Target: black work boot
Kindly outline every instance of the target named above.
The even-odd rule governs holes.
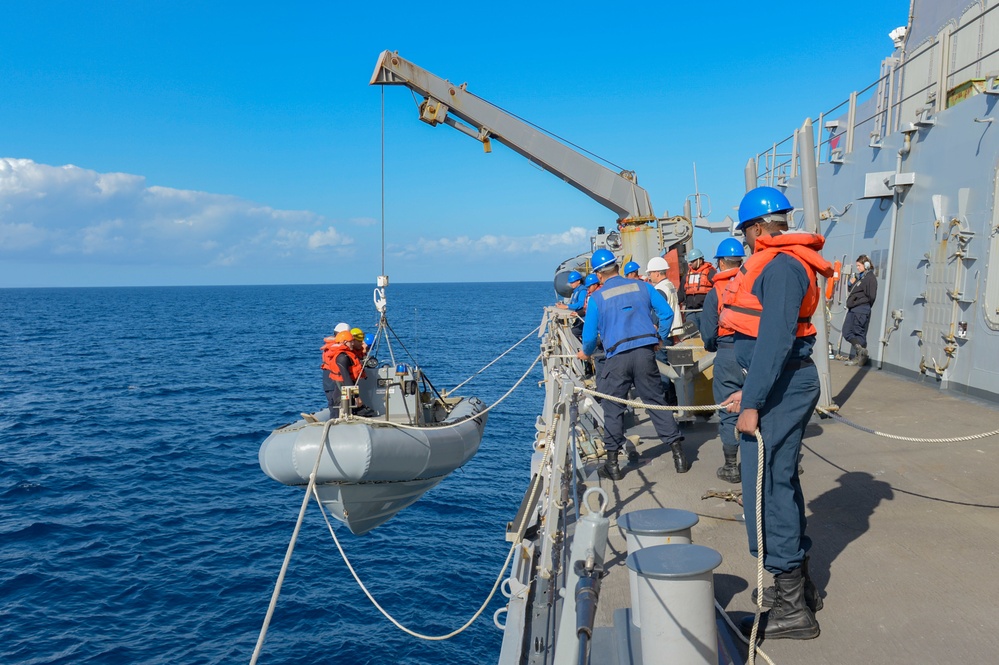
[[[820,611],[824,606],[823,600],[809,573],[809,557],[805,556],[801,569],[804,580],[804,595],[805,601],[809,609],[814,613]],[[763,589],[763,599],[761,605],[768,608],[772,607],[774,603],[775,593],[775,586],[770,586]],[[756,605],[758,594],[755,588],[752,593],[752,601]]]
[[[675,467],[677,473],[686,473],[689,467],[682,447],[682,439],[672,442],[670,445]]]
[[[741,483],[741,468],[737,461],[738,449],[730,449],[726,448],[723,450],[724,456],[724,466],[718,468],[717,473],[718,478],[730,483],[736,484]]]
[[[812,639],[820,635],[820,628],[814,614],[807,606],[804,596],[804,579],[801,567],[793,571],[776,575],[774,579],[776,592],[773,607],[760,616],[758,636],[767,639]],[[754,617],[749,615],[740,622],[740,630],[747,636],[751,635]]]
[[[850,366],[855,366],[861,364],[860,362],[862,355],[862,347],[857,343],[852,343],[853,351],[853,356],[850,360],[845,363],[845,365]]]
[[[598,468],[598,476],[615,481],[621,480],[623,475],[620,469],[618,459],[619,453],[616,451],[608,451],[606,454],[606,460],[604,464]]]
[[[866,346],[860,346],[858,351],[857,366],[864,366],[868,364],[869,360],[869,354]]]

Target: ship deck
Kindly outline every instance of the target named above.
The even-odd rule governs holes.
[[[814,541],[809,569],[826,602],[818,616],[822,635],[811,641],[769,640],[760,645],[777,664],[867,662],[890,663],[932,662],[945,663],[996,662],[999,637],[991,610],[999,591],[999,577],[995,571],[999,546],[999,437],[956,443],[908,443],[867,434],[837,420],[814,418],[808,427],[802,451],[802,483],[807,504],[808,532]],[[721,552],[724,561],[715,572],[715,597],[735,623],[754,610],[750,596],[756,580],[756,562],[749,554],[741,506],[721,499],[701,499],[707,491],[736,489],[715,476],[723,458],[715,421],[683,425],[690,472],[676,475],[669,450],[658,441],[643,411],[638,424],[628,433],[641,435],[641,462],[624,466],[625,476],[620,482],[599,481],[610,497],[611,530],[606,564],[610,572],[602,586],[596,625],[613,627],[615,609],[630,606],[625,541],[615,522],[618,515],[634,510],[662,507],[690,510],[701,516],[693,531],[693,541]],[[957,398],[926,385],[870,368],[857,369],[832,360],[832,392],[844,418],[879,431],[915,437],[955,437],[995,430],[999,424],[999,411],[993,406]],[[594,649],[606,654],[614,652],[595,638]],[[614,630],[598,630],[599,639],[610,640]],[[747,647],[734,638],[744,662]]]

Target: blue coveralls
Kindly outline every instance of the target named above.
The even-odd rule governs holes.
[[[577,338],[581,337],[582,332],[584,309],[586,304],[587,288],[582,284],[574,289],[567,304],[567,308],[578,315],[571,327],[571,331]]]
[[[804,430],[818,402],[820,389],[817,369],[811,359],[815,337],[796,338],[795,331],[800,307],[808,287],[807,272],[798,260],[786,254],[779,254],[768,263],[754,283],[752,292],[760,301],[762,308],[758,339],[736,332],[735,337],[735,354],[740,367],[748,371],[743,387],[742,408],[756,408],[759,412],[759,426],[765,445],[765,462],[762,499],[763,513],[764,567],[773,574],[789,572],[801,567],[805,554],[811,549],[811,541],[806,534],[805,504],[798,474],[798,459]],[[754,435],[741,435],[742,479],[746,525],[751,555],[757,556],[755,505],[758,445]]]
[[[715,352],[712,386],[715,403],[719,403],[743,387],[744,374],[736,359],[734,347],[734,339],[733,335],[718,336],[718,292],[713,288],[707,295],[703,304],[703,311],[700,318],[700,332],[705,350]],[[735,430],[738,414],[721,411],[719,417],[719,433],[725,452],[738,452],[739,442]]]
[[[582,336],[583,352],[590,356],[595,351],[598,334],[606,352],[606,359],[597,374],[597,388],[599,392],[624,399],[633,384],[641,400],[650,404],[665,405],[658,367],[655,362],[654,352],[661,335],[668,336],[672,323],[673,313],[664,297],[649,284],[617,276],[609,278],[590,298]],[[604,413],[605,447],[608,452],[618,452],[625,443],[623,417],[626,406],[604,399],[601,405]],[[649,410],[650,417],[657,433],[664,443],[669,444],[683,439],[673,415],[667,411]],[[652,319],[652,311],[659,317],[659,334]]]

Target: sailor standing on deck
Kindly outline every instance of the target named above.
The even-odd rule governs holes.
[[[755,502],[758,446],[754,433],[758,427],[765,444],[762,492],[763,566],[774,575],[774,589],[764,592],[763,605],[772,597],[772,609],[761,616],[759,634],[766,638],[812,639],[821,632],[813,612],[821,607],[821,598],[807,574],[807,556],[812,544],[805,532],[805,506],[798,473],[798,459],[804,430],[818,402],[820,390],[818,372],[811,358],[816,332],[810,320],[821,299],[815,273],[832,276],[832,266],[818,254],[825,241],[819,234],[787,233],[791,204],[781,192],[769,187],[759,187],[747,193],[740,204],[738,229],[743,230],[751,255],[743,267],[721,312],[720,325],[735,331],[735,359],[746,372],[743,389],[724,401],[731,411],[739,413],[737,427],[742,434],[742,477],[746,525],[751,554],[757,555]],[[752,616],[740,626],[747,635],[752,630]]]
[[[700,333],[706,351],[715,352],[712,386],[715,403],[719,403],[743,387],[744,374],[735,357],[734,338],[735,331],[719,326],[718,323],[726,287],[739,272],[745,253],[742,242],[735,238],[727,238],[720,243],[715,256],[720,270],[713,279],[713,288],[705,298],[700,319]],[[717,470],[717,478],[735,484],[742,482],[738,460],[739,442],[734,431],[739,414],[723,411],[720,415],[719,434],[723,447],[724,465]]]
[[[654,285],[656,289],[662,293],[674,313],[674,317],[669,334],[663,341],[660,349],[656,351],[656,359],[663,364],[669,364],[666,347],[673,346],[674,339],[679,339],[683,336],[684,326],[679,304],[679,297],[676,287],[668,277],[669,264],[664,257],[656,256],[649,260],[646,270],[648,282]],[[678,404],[676,389],[671,380],[663,374],[662,380],[667,404],[674,406]]]
[[[633,384],[639,396],[648,404],[665,405],[654,353],[661,338],[669,335],[673,314],[663,296],[650,285],[621,277],[618,272],[617,258],[609,250],[599,249],[591,256],[591,264],[602,286],[590,296],[578,358],[586,361],[596,348],[598,334],[606,351],[606,360],[597,375],[598,392],[625,399]],[[624,444],[624,405],[604,399],[602,403],[606,441],[607,461],[598,471],[601,476],[616,480],[623,478],[618,463],[618,454]],[[672,414],[666,411],[649,410],[650,417],[661,440],[671,448],[677,473],[688,471],[681,443],[683,438]],[[659,333],[652,318],[653,309],[659,318]]]
[[[876,299],[878,286],[870,260],[866,255],[860,255],[856,261],[856,274],[850,277],[849,284],[850,288],[846,304],[848,311],[843,324],[843,337],[854,346],[854,359],[845,364],[862,366],[867,364],[869,357],[867,346],[867,334],[871,316],[871,309]]]

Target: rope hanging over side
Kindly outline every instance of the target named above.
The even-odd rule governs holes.
[[[511,547],[502,567],[488,596],[475,613],[460,627],[446,634],[437,636],[426,635],[407,628],[385,610],[376,600],[361,580],[350,562],[337,537],[334,529],[313,484],[311,495],[307,494],[307,498],[314,495],[330,533],[343,560],[355,581],[368,599],[381,614],[400,630],[414,637],[428,641],[441,641],[449,639],[461,633],[474,623],[486,608],[493,598],[503,579],[504,574],[508,567],[519,542],[515,542]]]
[[[518,346],[537,333],[541,326],[539,325],[512,346],[476,372],[450,390],[445,393],[450,395],[469,382],[509,353],[518,347]]]
[[[487,413],[504,401],[516,390],[527,377],[540,360],[542,356],[539,354],[525,372],[509,390],[495,402],[476,414],[469,418],[477,418]],[[355,416],[351,416],[349,420],[345,419],[337,422],[358,422],[390,426],[401,429],[418,430],[424,430],[429,429],[425,426],[417,426],[383,420]],[[432,429],[443,429],[455,427],[465,421],[461,420],[456,422],[445,425],[435,425]]]
[[[265,639],[281,590],[286,573],[290,563],[311,494],[315,487],[316,477],[325,446],[320,444],[316,461],[311,472],[305,498],[299,512],[297,520],[272,595],[257,641],[256,645],[250,660],[250,665],[255,665],[261,652]],[[328,438],[329,430],[334,421],[330,420],[325,424],[321,440],[324,445]]]

